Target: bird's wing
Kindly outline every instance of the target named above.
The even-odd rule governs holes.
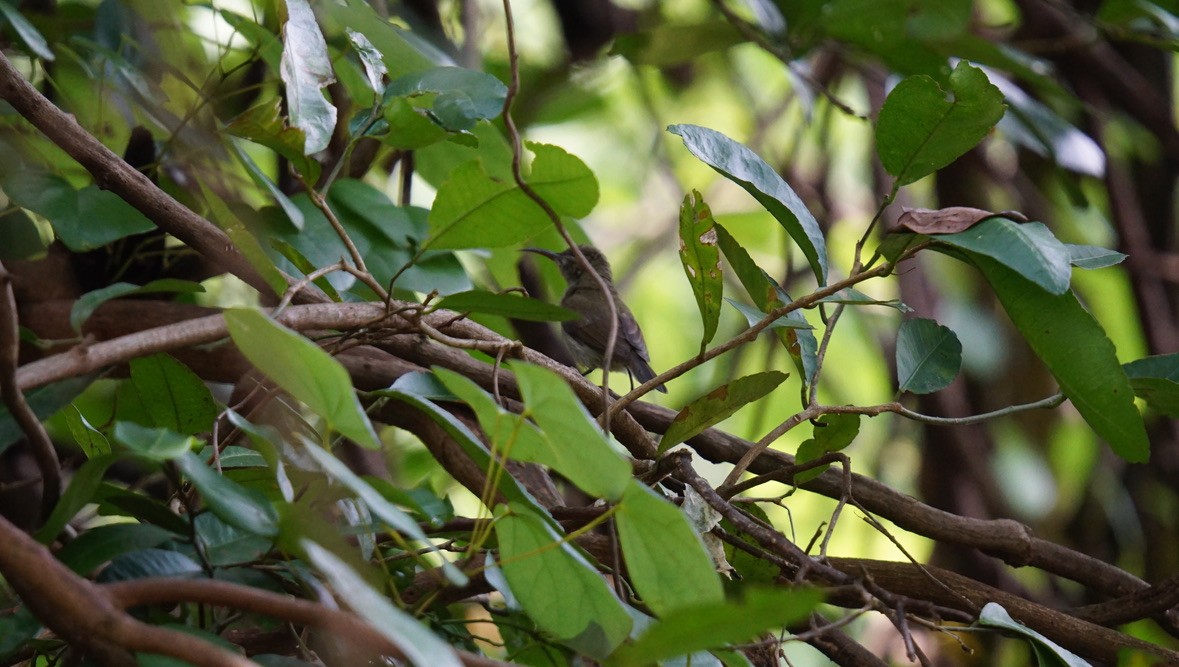
[[[603,308],[583,314],[581,319],[563,322],[562,326],[567,335],[597,350],[604,350],[606,344],[605,335],[609,328],[609,311]],[[630,311],[616,295],[615,302],[618,309],[619,321],[619,335],[617,344],[626,344],[641,359],[649,361],[649,354],[639,327]]]

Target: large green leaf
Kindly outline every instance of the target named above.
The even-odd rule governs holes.
[[[429,245],[435,248],[502,247],[521,243],[552,224],[541,208],[510,180],[504,180],[491,176],[481,162],[476,160],[458,167],[439,188],[429,219],[431,234]],[[535,154],[530,173],[524,179],[558,214],[579,217],[587,216],[598,201],[598,184],[593,174],[580,159],[555,146],[528,142],[527,147]]]
[[[278,534],[278,516],[273,506],[259,490],[245,487],[213,470],[197,455],[190,452],[174,460],[177,466],[199,491],[212,512],[228,524],[252,534],[272,538]]]
[[[340,602],[349,606],[375,629],[401,649],[412,664],[422,667],[462,667],[462,663],[449,645],[412,616],[394,606],[381,591],[376,590],[342,560],[327,549],[309,540],[303,540],[299,543],[307,555],[308,560],[330,585],[335,592]]]
[[[112,192],[91,185],[78,190],[62,177],[45,172],[22,170],[13,170],[0,185],[13,203],[41,215],[50,222],[56,235],[70,250],[81,252],[97,248],[124,237],[154,229],[155,225],[136,209]]]
[[[681,207],[679,220],[680,258],[697,302],[703,325],[703,332],[700,348],[701,355],[715,335],[719,321],[723,291],[723,280],[715,222],[709,207],[697,190],[686,196]]]
[[[660,497],[652,490],[637,480],[632,480],[618,506],[616,524],[625,562],[636,590],[650,609],[661,616],[689,606],[719,602],[724,598],[720,580],[702,543],[679,508]]]
[[[161,353],[155,355],[133,359],[130,363],[131,382],[138,392],[144,406],[156,425],[186,435],[191,435],[211,430],[218,413],[218,409],[211,393],[200,377],[186,366],[167,354]]]
[[[188,556],[177,551],[152,548],[147,548],[121,554],[112,559],[109,565],[101,571],[95,580],[99,583],[107,583],[157,577],[196,577],[204,574],[202,566]]]
[[[99,566],[118,555],[139,550],[157,547],[178,536],[168,530],[148,524],[130,523],[118,523],[91,528],[66,544],[56,555],[60,561],[75,572],[84,576]]]
[[[406,97],[428,93],[435,94],[429,113],[441,127],[449,131],[467,131],[472,129],[477,121],[495,118],[502,110],[508,88],[495,77],[489,74],[459,67],[438,67],[409,74],[392,81],[386,86],[384,94],[387,101],[394,97]]]
[[[538,626],[594,658],[601,659],[608,655],[627,637],[632,625],[632,619],[591,563],[568,543],[546,522],[521,506],[514,504],[497,518],[495,525],[500,555],[500,566],[515,598]]]
[[[591,496],[617,499],[631,479],[631,466],[611,447],[564,383],[550,372],[523,364],[513,365],[525,399],[526,413],[518,416],[499,407],[489,394],[461,374],[439,368],[434,371],[446,387],[474,410],[484,431],[496,450],[502,455],[518,460],[537,463],[553,468]]]
[[[934,79],[924,75],[913,76],[904,80],[891,91],[880,111],[876,131],[877,150],[884,168],[896,178],[899,185],[911,183],[949,164],[979,143],[1004,114],[1003,94],[990,83],[984,72],[962,60],[951,74],[949,81],[952,101]]]
[[[694,125],[671,125],[667,131],[681,136],[690,152],[705,163],[749,192],[785,229],[799,246],[808,260],[819,283],[825,284],[827,277],[827,255],[824,237],[818,223],[802,201],[775,169],[750,149],[717,131]]]
[[[972,260],[985,276],[1017,328],[1057,380],[1064,394],[1098,435],[1105,439],[1119,456],[1131,462],[1144,462],[1149,459],[1150,449],[1142,418],[1134,404],[1130,383],[1116,356],[1116,350],[1100,325],[1081,305],[1071,291],[1058,295],[1049,294],[1035,284],[994,260],[980,255],[972,255]]]
[[[917,318],[903,321],[898,332],[896,348],[896,362],[899,391],[920,394],[932,393],[949,385],[960,371],[962,346],[954,332],[930,319]]]
[[[280,75],[284,84],[291,125],[302,130],[305,135],[303,154],[310,155],[326,149],[336,124],[337,110],[324,96],[321,89],[336,81],[325,41],[308,0],[286,0],[287,20],[283,27],[283,49],[280,68]]]
[[[1072,253],[1068,247],[1057,239],[1046,226],[1039,222],[1019,223],[1005,218],[991,217],[959,233],[933,235],[932,239],[941,244],[987,256],[1014,270],[1052,294],[1064,294],[1070,286]]]
[[[259,311],[243,309],[230,309],[224,314],[231,338],[245,357],[277,385],[325,419],[330,427],[365,447],[379,448],[379,440],[353,389],[347,371],[325,351],[299,334],[282,326]]]
[[[632,643],[620,649],[608,663],[611,667],[640,667],[701,650],[750,641],[765,632],[782,628],[806,619],[823,598],[823,592],[815,588],[752,588],[743,591],[739,598],[685,607],[669,613],[653,623]]]
[[[749,403],[759,400],[779,386],[789,375],[778,371],[768,371],[739,378],[717,388],[682,408],[667,428],[659,444],[659,451],[664,451],[696,435],[728,418]]]

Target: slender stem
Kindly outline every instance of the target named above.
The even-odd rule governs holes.
[[[586,272],[594,278],[605,298],[610,315],[610,326],[603,357],[603,373],[601,386],[603,407],[602,426],[604,431],[609,432],[611,420],[614,413],[610,406],[609,375],[613,360],[616,340],[619,329],[618,309],[612,291],[604,278],[594,270],[550,204],[523,179],[521,168],[522,147],[520,134],[511,113],[511,108],[520,86],[517,50],[515,44],[514,22],[510,0],[503,0],[506,23],[506,33],[510,73],[510,81],[502,113],[512,151],[512,175],[519,189],[543,210]]]

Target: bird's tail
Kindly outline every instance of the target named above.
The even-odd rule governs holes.
[[[636,355],[629,370],[640,384],[656,377],[656,374],[646,361]],[[654,388],[663,393],[667,393],[666,387],[661,384]]]

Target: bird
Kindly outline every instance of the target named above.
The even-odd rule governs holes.
[[[582,374],[604,366],[604,355],[611,324],[610,310],[600,285],[593,275],[588,273],[571,248],[559,253],[545,249],[529,247],[522,250],[544,256],[554,261],[567,286],[559,305],[578,314],[581,318],[562,322],[562,330],[576,363],[587,368]],[[610,266],[604,255],[595,246],[579,245],[581,253],[609,289],[617,312],[618,326],[612,358],[611,370],[626,370],[633,386],[635,378],[642,384],[657,375],[650,365],[650,356],[640,328],[632,313],[622,301],[614,285]],[[666,387],[661,384],[654,389],[667,394]]]

